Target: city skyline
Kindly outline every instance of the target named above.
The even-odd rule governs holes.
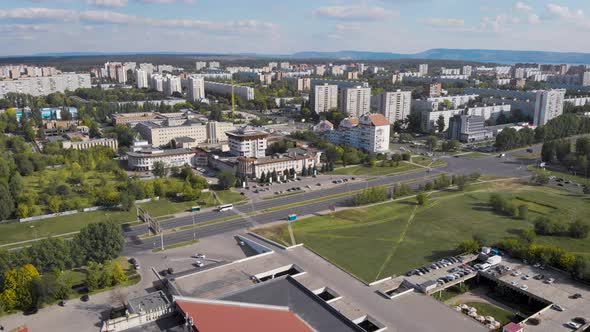
[[[463,0],[448,2],[437,0],[408,1],[400,0],[340,1],[300,1],[296,3],[278,4],[265,0],[256,1],[245,8],[240,2],[228,1],[222,6],[208,1],[178,0],[26,0],[17,2],[1,1],[0,17],[2,38],[7,47],[0,52],[1,56],[70,52],[183,52],[206,53],[270,53],[283,54],[301,51],[328,51],[349,50],[413,53],[435,48],[546,50],[568,52],[590,52],[590,45],[574,42],[583,38],[590,30],[590,5],[580,0],[496,1],[490,6]]]

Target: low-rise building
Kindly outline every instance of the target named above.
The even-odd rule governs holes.
[[[161,162],[167,167],[171,167],[175,166],[180,167],[186,165],[192,165],[194,154],[196,153],[191,150],[183,148],[171,149],[163,149],[150,147],[146,147],[135,151],[131,151],[127,153],[128,167],[133,170],[144,171],[152,171],[154,168],[154,163]]]
[[[164,146],[169,144],[173,139],[181,137],[188,137],[194,139],[197,144],[207,143],[216,144],[227,140],[226,132],[234,129],[233,123],[212,121],[208,122],[204,122],[181,118],[182,119],[167,119],[161,123],[156,123],[152,121],[138,123],[135,128],[141,135],[145,139],[151,144],[155,146]]]
[[[259,158],[243,157],[237,158],[236,174],[241,177],[255,178],[259,178],[263,173],[267,175],[277,172],[278,176],[288,176],[293,169],[297,174],[301,174],[304,169],[310,170],[317,169],[321,166],[321,152],[311,149],[297,148],[287,149],[285,154],[276,154],[272,156],[264,156]]]
[[[493,139],[493,132],[484,128],[485,120],[483,116],[465,115],[455,115],[450,119],[449,123],[448,138],[452,140],[458,140],[462,142],[475,142]]]
[[[117,151],[118,147],[118,143],[117,139],[111,138],[101,138],[97,139],[94,139],[78,141],[63,141],[61,146],[65,149],[83,150],[92,148],[98,146],[104,146],[109,147],[116,151]]]

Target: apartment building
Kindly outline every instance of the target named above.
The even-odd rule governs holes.
[[[139,89],[146,88],[150,87],[149,86],[148,74],[145,70],[141,69],[136,69],[135,72],[136,87]]]
[[[341,112],[350,116],[359,117],[364,114],[370,113],[371,99],[371,88],[358,86],[354,88],[349,88],[341,89],[339,97],[340,97],[340,110]]]
[[[338,129],[326,131],[324,135],[329,140],[335,144],[346,145],[364,150],[371,153],[384,153],[389,151],[390,125],[389,121],[381,114],[365,114],[360,117],[351,117],[343,119],[340,123]]]
[[[428,75],[429,65],[427,64],[420,64],[419,67],[418,71],[421,77],[422,76],[426,76]]]
[[[205,98],[205,87],[204,80],[205,79],[194,76],[190,76],[188,79],[188,83],[187,90],[188,98],[189,100],[194,102]]]
[[[231,96],[232,92],[232,85],[230,84],[205,81],[204,85],[205,92],[214,94],[219,95]],[[233,88],[234,95],[241,98],[245,100],[254,100],[254,89],[246,86],[234,85]]]
[[[44,77],[21,78],[14,80],[10,80],[0,81],[0,97],[2,97],[8,93],[18,93],[29,94],[35,96],[43,96],[57,92],[74,91],[79,88],[91,88],[91,79],[90,74],[63,73],[52,76]]]
[[[411,109],[412,97],[411,91],[403,91],[399,89],[397,91],[391,92],[383,92],[371,97],[371,105],[378,113],[383,114],[390,124],[406,119],[410,113]]]
[[[317,85],[314,87],[312,100],[313,102],[313,108],[315,112],[319,114],[331,111],[337,109],[338,103],[338,85],[331,85],[327,84],[321,85]]]
[[[182,92],[181,81],[180,77],[171,75],[166,75],[163,82],[164,94],[168,96],[172,96],[176,91],[176,93],[180,93]]]
[[[198,61],[195,63],[196,67],[196,71],[200,71],[200,70],[205,68],[207,67],[207,63],[203,61]]]
[[[475,142],[493,139],[493,132],[484,128],[485,121],[484,117],[472,115],[455,115],[450,120],[448,132],[448,138],[452,140],[458,140],[462,142]]]

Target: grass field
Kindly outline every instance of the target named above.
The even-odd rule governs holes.
[[[503,325],[505,325],[512,321],[515,315],[511,312],[491,304],[485,303],[471,302],[465,303],[465,304],[476,309],[478,314],[484,316],[484,317],[491,316]]]
[[[434,167],[443,167],[447,165],[447,164],[444,160],[440,159],[434,160],[434,162],[431,158],[422,156],[415,156],[417,157],[412,157],[412,162],[423,166]]]
[[[471,152],[466,154],[461,155],[461,157],[469,158],[474,159],[482,158],[491,156],[488,154],[480,152]]]
[[[136,220],[136,212],[133,208],[131,211],[108,211],[104,210],[80,213],[73,215],[63,216],[35,221],[20,223],[17,222],[0,224],[0,245],[17,242],[58,235],[78,231],[88,224],[112,220],[122,223],[127,222],[131,222]],[[139,205],[146,208],[152,216],[157,217],[180,212],[186,211],[197,203],[193,201],[189,202],[173,202],[167,199],[157,200]],[[229,191],[220,191],[216,193],[223,203],[235,203],[245,199],[240,194]],[[199,203],[203,208],[217,205],[213,197],[212,193],[203,193]]]
[[[179,202],[175,202],[165,199],[149,202],[141,205],[153,216],[158,217],[183,212],[190,210],[192,206],[198,205],[202,208],[205,208],[215,206],[220,204],[215,199],[212,192],[201,193],[201,196],[198,201]],[[223,203],[236,203],[245,200],[245,197],[236,192],[228,191],[217,191],[216,193],[219,200]]]
[[[392,275],[398,275],[437,259],[453,254],[457,243],[477,235],[492,243],[504,238],[517,236],[524,230],[533,228],[533,219],[543,215],[567,222],[572,219],[574,213],[578,216],[586,216],[590,211],[590,198],[546,187],[536,187],[507,182],[503,183],[470,185],[464,192],[451,191],[432,194],[428,206],[417,206],[414,199],[386,203],[376,206],[338,211],[330,215],[307,218],[293,223],[295,239],[366,282],[370,282]],[[501,192],[517,204],[527,204],[529,208],[529,220],[520,220],[495,214],[488,205],[490,192]],[[537,243],[559,246],[576,253],[590,253],[590,241],[586,239],[575,239],[556,237],[538,237]],[[284,224],[269,229],[257,230],[257,233],[282,243],[289,244],[289,237]]]
[[[339,168],[329,173],[335,175],[346,175],[359,176],[363,175],[372,176],[377,176],[388,175],[416,170],[421,168],[421,167],[404,162],[400,162],[398,166],[388,167],[380,167],[378,162],[376,167],[371,167],[363,165],[351,166]]]
[[[575,175],[563,172],[558,171],[554,171],[546,169],[543,169],[536,166],[529,166],[528,169],[533,172],[539,174],[545,174],[549,176],[554,176],[566,179],[572,181],[580,183],[585,184],[587,180],[586,179],[584,175],[585,174],[579,175]],[[587,175],[590,177],[590,174]]]

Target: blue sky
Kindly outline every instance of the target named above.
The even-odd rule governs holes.
[[[14,55],[50,52],[155,52],[290,53],[300,51],[324,51],[355,50],[411,53],[433,48],[475,48],[590,52],[590,0],[537,0],[533,1],[499,0],[304,0],[296,1],[240,0],[0,0],[0,55]]]

